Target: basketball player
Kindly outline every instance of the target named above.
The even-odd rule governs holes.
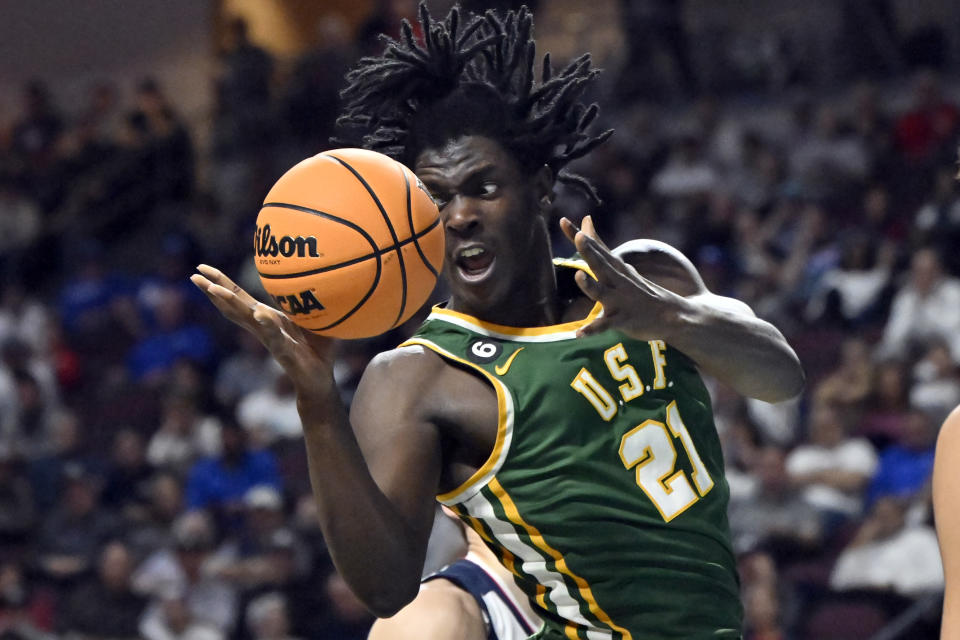
[[[946,639],[960,637],[960,514],[955,503],[960,492],[960,407],[956,407],[942,425],[938,438],[933,473],[933,498],[935,521],[944,568],[945,588],[941,629],[941,638]]]
[[[461,525],[459,529],[466,552],[464,556],[424,578],[418,596],[393,617],[376,620],[370,633],[369,640],[522,640],[529,637],[540,625],[523,594],[515,585],[512,578],[475,532]]]
[[[592,191],[584,179],[566,172],[567,163],[587,153],[610,135],[587,133],[597,109],[579,101],[595,73],[586,55],[555,75],[547,59],[537,83],[529,12],[462,19],[456,10],[438,23],[421,7],[423,45],[415,41],[409,24],[381,57],[365,58],[349,76],[343,125],[370,146],[410,165],[440,206],[446,237],[445,275],[451,294],[408,342],[373,359],[364,374],[347,416],[334,386],[332,343],[301,330],[278,311],[256,301],[219,271],[203,265],[193,279],[225,316],[256,334],[283,367],[295,385],[319,517],[334,563],[357,596],[380,618],[394,615],[416,596],[435,499],[450,508],[488,544],[544,621],[538,639],[740,638],[742,609],[726,513],[729,494],[710,402],[699,372],[708,373],[745,395],[775,403],[795,396],[803,386],[802,367],[780,332],[740,302],[709,293],[693,264],[672,247],[655,241],[634,241],[610,251],[599,239],[588,217],[581,228],[561,222],[583,260],[552,260],[548,229],[550,203],[557,180]]]

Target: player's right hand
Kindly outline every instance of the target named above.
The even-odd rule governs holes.
[[[251,332],[270,352],[290,378],[298,394],[314,392],[327,380],[333,390],[334,340],[310,333],[294,323],[282,312],[258,301],[215,267],[200,264],[197,268],[199,273],[192,275],[190,279],[211,301],[226,318]]]

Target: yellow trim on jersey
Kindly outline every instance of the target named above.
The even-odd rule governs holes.
[[[435,306],[430,313],[430,318],[451,319],[459,320],[459,324],[471,325],[477,332],[498,334],[510,337],[541,337],[574,332],[597,317],[602,310],[602,306],[598,301],[585,318],[560,324],[538,327],[514,327],[482,321],[473,316]]]
[[[516,568],[516,559],[512,552],[495,542],[484,529],[479,519],[471,515],[457,505],[452,505],[447,507],[463,520],[465,520],[468,526],[478,534],[491,548],[495,554],[501,554],[503,558],[500,558],[501,564],[517,577],[521,577]]]
[[[494,477],[488,482],[488,487],[501,504],[506,515],[510,522],[524,530],[535,545],[554,559],[557,571],[571,578],[577,586],[581,597],[587,604],[592,614],[610,628],[622,634],[622,640],[632,640],[632,636],[628,630],[614,623],[607,613],[597,603],[590,587],[586,580],[574,573],[568,566],[561,553],[547,543],[538,529],[525,521],[520,514],[515,504],[498,480]],[[577,638],[574,624],[568,624],[565,630],[568,637]],[[574,628],[574,635],[570,636],[570,627]]]
[[[590,322],[599,315],[602,310],[602,305],[597,301],[586,317],[582,319],[559,324],[540,327],[515,327],[487,322],[466,314],[436,306],[431,309],[430,318],[446,319],[475,330],[481,333],[492,334],[508,337],[540,337],[571,333]],[[553,258],[553,265],[582,270],[595,280],[596,278],[592,271],[585,261],[560,258]]]
[[[497,395],[498,407],[498,422],[496,439],[492,452],[483,465],[472,474],[468,480],[454,490],[438,495],[435,499],[449,506],[469,490],[475,488],[479,489],[478,483],[488,474],[492,475],[503,461],[507,453],[505,449],[509,430],[512,430],[512,421],[513,415],[512,400],[506,387],[495,376],[479,366],[465,359],[459,357],[424,339],[414,337],[402,343],[400,347],[415,345],[423,346],[443,356],[477,370],[490,381]]]

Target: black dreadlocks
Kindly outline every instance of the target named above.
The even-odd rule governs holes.
[[[587,179],[564,169],[570,161],[583,156],[610,137],[612,129],[593,136],[585,132],[598,114],[597,104],[584,105],[580,100],[589,82],[598,75],[587,52],[555,75],[548,54],[544,56],[539,84],[534,77],[535,44],[532,38],[532,16],[526,6],[500,17],[492,11],[468,17],[463,25],[458,7],[454,7],[442,23],[434,20],[422,1],[418,9],[424,44],[416,42],[411,24],[403,20],[401,41],[381,36],[387,47],[380,57],[364,57],[347,76],[348,86],[343,90],[344,112],[338,120],[342,133],[338,143],[374,149],[411,166],[422,149],[441,145],[451,138],[472,133],[495,139],[516,156],[524,170],[531,173],[546,164],[559,181],[575,186],[599,203],[598,194]]]

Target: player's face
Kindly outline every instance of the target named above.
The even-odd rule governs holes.
[[[512,324],[510,317],[517,304],[538,293],[538,283],[542,282],[545,268],[553,269],[549,261],[549,243],[544,220],[539,214],[538,204],[544,185],[526,175],[512,155],[494,140],[480,136],[464,136],[450,141],[440,148],[425,149],[417,158],[414,170],[439,205],[446,236],[445,272],[452,294],[451,304],[454,309],[502,324]]]

